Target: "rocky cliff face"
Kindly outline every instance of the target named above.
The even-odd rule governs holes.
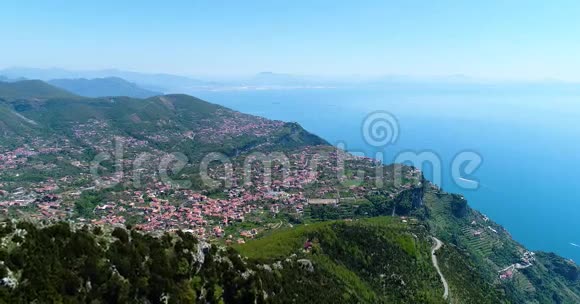
[[[413,188],[411,191],[411,203],[413,208],[416,208],[423,207],[423,199],[425,191],[425,186],[420,186],[422,187]]]

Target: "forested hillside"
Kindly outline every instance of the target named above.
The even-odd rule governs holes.
[[[445,303],[442,297],[443,289],[430,260],[430,243],[426,229],[421,224],[407,225],[394,218],[383,217],[350,222],[346,221],[319,223],[276,233],[240,246],[230,247],[211,245],[181,231],[154,236],[123,228],[105,229],[98,227],[72,227],[64,222],[40,229],[29,223],[3,222],[1,232],[2,240],[5,245],[0,252],[1,265],[0,270],[4,286],[0,288],[0,299],[7,303],[40,301],[46,302],[137,303],[185,303],[285,303],[302,301],[316,303]],[[463,295],[480,299],[482,303],[496,303],[497,296],[487,290],[469,289]]]
[[[83,79],[54,79],[49,81],[50,84],[81,96],[88,97],[124,96],[138,98],[145,98],[164,94],[144,89],[133,83],[117,77],[105,77],[107,78]]]

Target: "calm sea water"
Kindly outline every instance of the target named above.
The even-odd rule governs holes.
[[[443,179],[441,185],[446,191],[465,194],[471,206],[483,212],[508,229],[515,239],[533,250],[551,251],[580,262],[580,232],[580,193],[577,175],[580,170],[580,129],[577,125],[580,114],[580,97],[564,92],[495,91],[449,91],[417,90],[395,91],[383,89],[320,89],[315,90],[287,90],[194,92],[200,98],[244,112],[279,120],[299,122],[306,129],[321,136],[333,144],[344,142],[348,150],[365,152],[369,157],[379,150],[365,142],[361,130],[364,118],[373,111],[382,110],[390,112],[398,118],[400,128],[398,142],[386,148],[386,162],[391,162],[399,151],[417,151],[429,150],[438,154],[443,161]],[[480,187],[476,190],[461,189],[451,180],[451,161],[456,154],[466,150],[477,151],[483,158],[483,164],[468,178],[480,180]]]

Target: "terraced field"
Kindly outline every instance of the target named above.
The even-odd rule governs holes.
[[[338,205],[309,205],[305,207],[303,215],[305,219],[317,221],[317,220],[326,219],[334,220],[339,219],[351,219],[361,215],[357,213],[357,209],[361,207],[361,205],[370,204],[369,200],[363,199],[347,199],[339,201]]]
[[[532,284],[526,276],[518,272],[516,272],[513,279],[514,283],[517,287],[518,288],[526,292],[530,292],[531,293],[536,291],[535,287]]]
[[[485,257],[489,256],[492,252],[493,247],[496,241],[491,238],[485,230],[480,236],[476,236],[472,233],[477,230],[467,225],[461,226],[461,230],[466,241],[470,248],[474,248],[476,252],[480,254]]]

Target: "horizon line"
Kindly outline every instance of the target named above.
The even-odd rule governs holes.
[[[163,75],[189,78],[193,80],[197,78],[210,78],[206,80],[221,79],[235,79],[253,77],[266,74],[281,76],[313,78],[320,80],[332,81],[345,80],[357,81],[396,80],[419,81],[440,81],[444,80],[455,81],[462,81],[469,83],[540,83],[580,84],[580,79],[566,79],[558,77],[546,76],[532,78],[512,77],[497,78],[495,77],[475,76],[464,73],[432,74],[416,74],[394,73],[368,74],[355,73],[345,74],[331,74],[296,73],[280,72],[269,70],[245,73],[234,73],[228,74],[218,73],[214,74],[208,73],[188,73],[126,69],[116,67],[98,68],[65,68],[56,66],[48,67],[14,66],[2,66],[0,69],[0,76],[7,76],[2,73],[7,70],[16,70],[20,69],[25,70],[52,71],[50,70],[72,73],[109,72],[134,73],[154,76],[155,75]],[[94,79],[119,76],[111,76],[101,77],[81,77],[73,78],[65,77],[62,79]]]

